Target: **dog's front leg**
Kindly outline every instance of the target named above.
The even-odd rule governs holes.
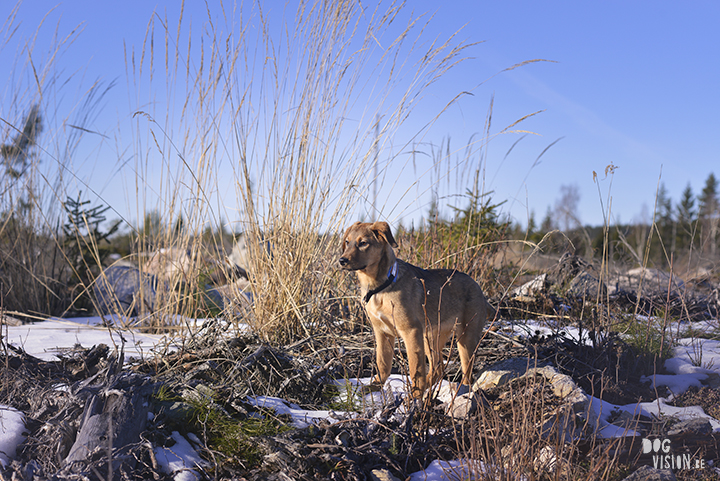
[[[388,378],[391,372],[394,350],[395,336],[387,333],[378,328],[374,328],[376,344],[376,360],[378,371],[377,378],[372,381],[382,386]]]
[[[409,375],[412,382],[412,395],[416,398],[421,398],[427,388],[427,372],[423,333],[423,329],[410,329],[405,335],[404,341],[406,346],[409,368]]]

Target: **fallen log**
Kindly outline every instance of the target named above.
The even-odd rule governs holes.
[[[74,463],[85,462],[88,458],[97,456],[99,451],[105,453],[109,468],[113,459],[123,458],[128,452],[130,447],[140,442],[140,435],[146,428],[154,386],[147,376],[120,370],[114,363],[104,372],[90,379],[100,380],[100,384],[88,385],[84,382],[79,384],[77,395],[87,397],[79,429],[76,438],[63,462],[64,467]]]

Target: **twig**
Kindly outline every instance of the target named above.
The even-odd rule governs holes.
[[[486,330],[486,333],[488,333],[497,337],[498,338],[511,343],[517,347],[525,348],[525,345],[505,335],[495,331],[491,330]]]

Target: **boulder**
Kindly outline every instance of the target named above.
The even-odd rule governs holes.
[[[187,282],[188,278],[194,270],[192,260],[188,250],[174,247],[170,248],[162,248],[152,254],[144,267],[144,271],[148,274],[163,280],[172,282],[176,282],[180,280]]]
[[[142,313],[154,311],[157,291],[157,280],[154,276],[140,272],[137,268],[126,266],[111,266],[104,270],[96,280],[93,286],[93,291],[98,312],[102,315],[122,314],[128,316],[135,316]]]
[[[511,292],[511,298],[516,299],[534,298],[545,292],[548,286],[547,283],[547,274],[541,274]]]
[[[654,291],[662,291],[682,289],[684,284],[680,278],[676,276],[672,276],[668,273],[652,268],[637,267],[626,271],[624,275],[619,276],[618,281],[619,287],[628,291],[638,291],[642,284],[643,291],[651,290]]]
[[[668,436],[708,436],[713,432],[713,428],[710,422],[705,418],[694,418],[682,421],[681,421],[672,427],[668,432]]]
[[[567,292],[567,296],[588,300],[603,299],[607,294],[607,289],[604,283],[600,282],[597,278],[588,272],[582,272],[572,279],[568,287]]]
[[[509,358],[493,365],[483,371],[476,382],[472,385],[472,391],[484,390],[503,385],[515,378],[521,376],[526,373],[531,365],[534,366],[534,362],[526,358]]]
[[[252,250],[250,233],[240,233],[235,239],[231,252],[226,258],[231,267],[239,269],[245,277],[249,278],[247,273],[251,273],[253,265],[252,258]],[[271,244],[260,234],[259,244],[262,254],[262,249],[264,249],[268,257],[272,257]]]
[[[213,287],[207,290],[208,297],[221,309],[239,310],[241,311],[251,306],[253,300],[250,283],[246,278],[239,278],[238,279],[225,285]]]

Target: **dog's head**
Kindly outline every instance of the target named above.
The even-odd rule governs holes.
[[[343,236],[342,245],[343,252],[339,260],[340,265],[343,269],[350,270],[362,270],[379,262],[385,252],[389,249],[392,251],[392,247],[397,247],[397,244],[393,236],[389,225],[385,222],[379,221],[380,222],[368,223],[356,222],[348,228]]]

